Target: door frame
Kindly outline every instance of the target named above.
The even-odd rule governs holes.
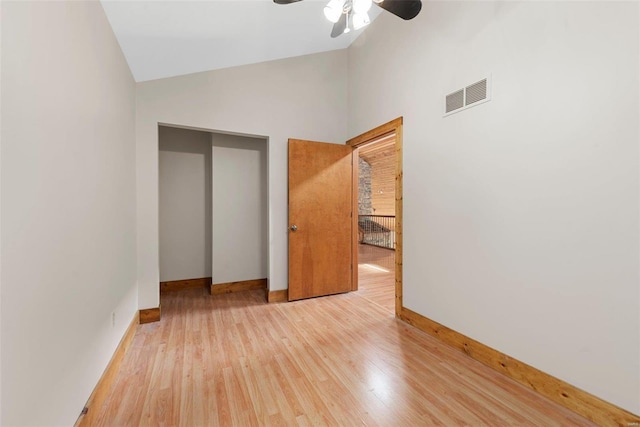
[[[346,144],[354,148],[352,156],[353,170],[352,186],[353,190],[353,213],[352,240],[352,289],[357,291],[358,281],[358,183],[358,147],[369,143],[384,136],[395,133],[395,229],[396,237],[395,260],[395,316],[399,317],[403,306],[402,257],[402,227],[403,197],[402,192],[403,182],[402,148],[403,136],[403,118],[402,116],[346,141]]]

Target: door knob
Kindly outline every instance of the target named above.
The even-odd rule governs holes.
[[[297,232],[298,227],[296,225],[292,225],[290,228],[290,230],[295,232],[296,230]]]

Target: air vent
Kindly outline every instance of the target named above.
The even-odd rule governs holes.
[[[464,90],[460,90],[450,94],[446,96],[446,113],[449,113],[458,109],[462,108],[464,105]]]
[[[486,78],[475,83],[465,87],[464,89],[460,89],[445,96],[445,116],[458,112],[490,100],[490,78]]]
[[[466,87],[465,91],[466,95],[465,100],[465,105],[467,106],[472,104],[487,99],[487,78],[481,81],[467,87]]]

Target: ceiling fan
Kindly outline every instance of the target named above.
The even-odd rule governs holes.
[[[421,0],[330,0],[324,9],[325,17],[334,24],[331,34],[332,39],[344,34],[350,32],[352,28],[355,30],[362,28],[370,23],[368,12],[374,3],[383,9],[405,20],[413,19],[420,12],[422,5]],[[302,0],[272,0],[277,4],[289,4],[298,2]]]

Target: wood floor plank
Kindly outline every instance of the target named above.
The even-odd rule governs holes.
[[[358,244],[358,294],[369,301],[395,314],[395,251],[370,245],[362,244]]]
[[[381,284],[371,293],[362,284],[357,292],[282,304],[266,304],[262,290],[211,296],[202,288],[162,294],[163,317],[159,322],[140,326],[99,416],[97,426],[173,425],[177,426],[328,425],[391,425],[558,426],[573,425],[588,426],[593,424],[420,331],[394,318],[394,284],[391,280],[385,297]]]

